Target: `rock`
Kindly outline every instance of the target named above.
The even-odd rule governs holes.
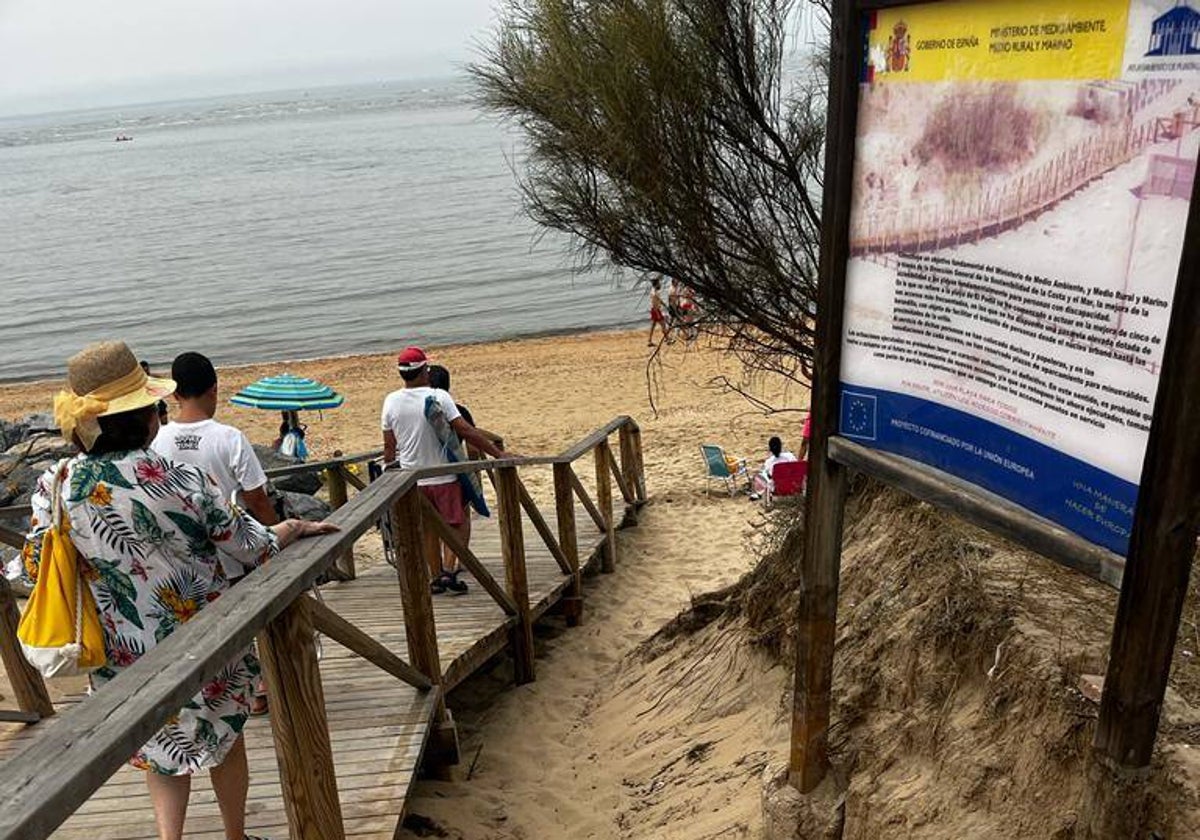
[[[1078,679],[1077,687],[1083,697],[1095,704],[1099,704],[1103,693],[1104,675],[1088,674],[1081,674]]]
[[[74,456],[78,451],[74,445],[65,441],[56,433],[40,433],[35,436],[31,436],[8,448],[5,454],[17,456],[23,460],[37,460],[56,459]]]
[[[271,479],[273,485],[281,491],[288,491],[313,495],[321,488],[321,480],[318,473],[302,473],[279,478]],[[303,463],[299,459],[281,454],[270,447],[256,444],[253,448],[264,470],[269,470]]]
[[[0,481],[0,506],[6,506],[27,503],[27,497],[32,494],[37,482],[43,471],[27,464],[17,464]],[[22,497],[26,497],[26,501],[19,501]]]
[[[24,441],[35,434],[50,432],[57,433],[57,427],[51,415],[44,413],[40,413],[27,416],[21,419],[12,421],[0,420],[0,450],[6,450]]]
[[[323,501],[302,493],[286,491],[282,491],[278,494],[282,497],[282,518],[295,518],[313,521],[322,521],[331,514],[331,507]]]

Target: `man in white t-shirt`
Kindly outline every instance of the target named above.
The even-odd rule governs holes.
[[[224,498],[233,500],[264,525],[273,525],[278,521],[274,508],[266,492],[267,478],[249,441],[239,429],[214,421],[218,396],[217,374],[210,360],[201,354],[189,352],[179,355],[172,364],[172,377],[177,385],[175,396],[178,406],[175,420],[161,427],[152,444],[155,451],[171,460],[197,465],[205,469],[216,482]],[[235,581],[247,573],[247,569],[230,567],[232,561],[222,558],[227,577]]]
[[[440,415],[461,440],[494,457],[519,457],[498,447],[494,442],[467,423],[446,391],[430,387],[428,358],[420,348],[408,347],[398,355],[396,363],[405,387],[388,395],[383,404],[381,423],[383,435],[385,465],[409,469],[438,466],[448,463],[431,413]],[[419,479],[418,487],[450,527],[457,531],[465,543],[469,537],[469,524],[463,496],[457,475],[446,475]],[[466,594],[467,584],[457,579],[456,559],[447,551],[439,550],[435,556],[426,557],[431,573],[431,588],[434,593]]]

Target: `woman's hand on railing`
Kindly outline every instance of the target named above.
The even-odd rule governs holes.
[[[340,530],[338,526],[329,522],[318,522],[296,519],[289,519],[272,527],[281,549],[286,547],[299,539],[307,537],[333,533]]]

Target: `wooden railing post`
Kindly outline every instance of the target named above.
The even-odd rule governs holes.
[[[553,467],[554,490],[559,544],[571,568],[572,580],[568,594],[564,599],[564,615],[569,626],[577,626],[582,621],[582,585],[575,516],[575,504],[570,465],[566,463],[556,463]]]
[[[636,462],[636,477],[637,485],[639,489],[640,498],[644,503],[648,498],[646,480],[646,475],[642,434],[640,428],[635,427],[632,432],[633,450]]]
[[[328,477],[328,491],[331,509],[337,510],[347,503],[348,491],[343,465],[333,465],[325,471]],[[338,557],[335,564],[344,579],[353,580],[356,574],[353,548],[348,548],[344,554]]]
[[[640,503],[645,501],[646,495],[639,454],[640,445],[639,432],[628,424],[621,427],[619,434],[621,469],[625,479],[632,487],[636,501]]]
[[[611,468],[612,452],[606,439],[597,445],[594,450],[597,491],[596,501],[604,522],[605,540],[601,548],[601,564],[600,569],[602,573],[611,573],[615,571],[616,559],[616,547]]]
[[[440,541],[432,528],[425,528],[423,522],[423,498],[415,485],[396,502],[391,513],[391,537],[396,558],[410,664],[427,677],[439,692],[435,712],[436,730],[425,751],[425,768],[436,776],[445,776],[450,765],[458,763],[459,755],[456,727],[444,703],[444,696],[440,690],[443,681],[430,583],[431,579],[429,561],[431,550],[440,558]]]
[[[442,676],[430,586],[430,576],[425,551],[427,540],[423,524],[420,492],[415,486],[402,496],[394,506],[391,521],[393,547],[396,557],[410,663],[429,678],[435,684],[441,685]]]
[[[344,840],[344,831],[312,623],[307,610],[306,597],[293,602],[263,629],[258,639],[260,655],[271,701],[271,723],[290,835],[294,840]]]
[[[498,518],[501,536],[501,545],[508,592],[517,605],[516,621],[511,631],[511,641],[516,683],[523,684],[535,680],[532,620],[529,599],[521,508],[519,479],[515,467],[502,467],[497,470]]]
[[[45,684],[39,672],[28,663],[20,649],[16,634],[20,616],[9,582],[0,574],[0,656],[20,710],[46,717],[54,715],[54,708]]]

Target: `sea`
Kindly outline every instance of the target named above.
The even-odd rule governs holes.
[[[442,345],[628,325],[639,319],[646,301],[630,279],[611,271],[577,272],[568,237],[541,229],[522,213],[517,177],[525,156],[521,136],[475,107],[469,80],[445,79],[288,91],[0,118],[0,381],[62,375],[66,358],[91,341],[118,337],[158,368],[180,351],[197,350],[224,364],[389,351],[409,345]]]

